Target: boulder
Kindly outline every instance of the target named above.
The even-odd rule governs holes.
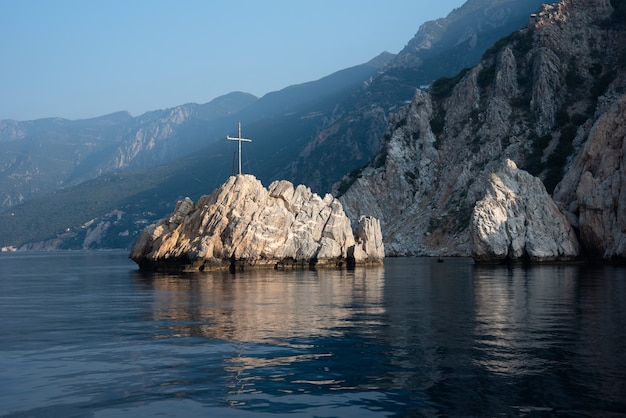
[[[475,204],[471,218],[470,233],[472,245],[472,255],[476,261],[485,262],[514,261],[530,260],[534,262],[557,261],[565,261],[573,259],[579,255],[579,246],[574,230],[547,192],[541,180],[518,168],[512,160],[506,160],[501,169],[490,176],[484,198]]]
[[[357,265],[381,264],[384,257],[384,249],[378,219],[362,216],[357,229],[356,239],[349,219],[345,214],[341,203],[330,194],[322,198],[303,185],[295,186],[287,181],[275,181],[267,189],[252,175],[232,176],[219,188],[210,195],[201,197],[195,205],[189,198],[179,201],[173,213],[168,217],[146,228],[140,236],[130,255],[142,270],[164,270],[187,271],[261,267],[349,267]]]

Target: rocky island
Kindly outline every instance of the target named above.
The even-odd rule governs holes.
[[[354,231],[341,203],[328,193],[322,198],[303,185],[296,186],[285,180],[273,182],[267,189],[253,175],[238,175],[231,177],[210,195],[202,196],[196,204],[189,198],[179,201],[173,213],[167,218],[145,228],[130,254],[130,258],[138,264],[141,270],[156,271],[197,271],[257,268],[281,268],[350,267],[381,264],[385,256],[379,219],[368,216],[361,216]]]

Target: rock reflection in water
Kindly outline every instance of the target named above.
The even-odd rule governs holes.
[[[619,266],[554,265],[546,266],[479,266],[466,259],[387,259],[383,268],[349,271],[262,271],[231,274],[212,273],[187,275],[143,274],[129,268],[125,255],[96,254],[46,255],[21,254],[1,258],[0,317],[4,318],[0,340],[3,389],[0,393],[0,416],[79,416],[268,416],[273,413],[287,416],[625,416],[626,383],[626,269]]]
[[[529,269],[483,268],[477,269],[475,285],[476,317],[476,347],[481,354],[476,361],[491,372],[518,376],[540,372],[546,367],[546,360],[537,355],[537,351],[550,350],[550,343],[556,336],[573,328],[569,322],[573,317],[575,275],[579,267],[567,266],[535,266]]]
[[[266,342],[274,344],[290,344],[295,340],[304,340],[309,337],[332,336],[340,335],[342,328],[350,325],[349,318],[363,310],[373,315],[383,313],[382,301],[384,266],[352,271],[339,270],[299,271],[288,272],[269,270],[248,271],[234,274],[219,272],[178,275],[156,274],[142,275],[142,279],[155,289],[153,319],[165,325],[170,332],[161,334],[159,338],[188,336],[244,342]]]
[[[611,279],[610,266],[545,265],[529,268],[510,268],[496,267],[475,269],[475,348],[474,363],[492,375],[494,381],[500,380],[508,385],[514,384],[518,393],[529,399],[542,400],[547,404],[564,408],[573,408],[571,394],[581,394],[580,402],[590,394],[609,405],[620,402],[624,394],[623,383],[622,343],[611,335],[620,314],[615,311],[615,305],[601,303],[612,298],[608,293],[615,291],[616,300],[624,295],[623,284],[618,277]]]
[[[238,397],[262,392],[269,396],[279,396],[292,393],[309,393],[320,388],[327,390],[346,389],[348,383],[343,379],[337,379],[329,370],[338,353],[330,352],[320,341],[344,337],[344,333],[366,334],[374,331],[369,327],[363,328],[363,318],[369,318],[372,325],[379,325],[383,314],[384,266],[352,271],[338,270],[298,271],[251,271],[234,274],[215,272],[181,275],[142,275],[142,283],[151,285],[154,291],[153,314],[152,322],[161,324],[162,330],[155,338],[199,338],[210,341],[226,341],[233,344],[233,351],[223,358],[223,370],[227,379],[226,388],[233,406],[242,406],[247,403]]]

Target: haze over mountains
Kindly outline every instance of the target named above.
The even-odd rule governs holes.
[[[44,244],[27,248],[118,248],[131,246],[140,227],[170,212],[177,198],[188,196],[194,199],[213,190],[232,173],[233,144],[223,138],[235,133],[237,121],[242,121],[245,136],[253,139],[244,152],[245,170],[254,174],[266,184],[275,179],[287,179],[295,183],[303,183],[320,193],[326,192],[346,174],[367,164],[376,153],[387,128],[390,112],[396,112],[412,98],[416,89],[444,76],[452,76],[462,69],[476,64],[484,51],[502,37],[524,26],[541,1],[471,0],[445,18],[424,24],[399,55],[384,53],[367,63],[343,70],[316,81],[286,88],[259,98],[243,93],[231,93],[203,105],[191,104],[150,112],[135,118],[126,113],[117,113],[87,120],[73,121],[52,118],[26,122],[0,121],[0,141],[4,149],[0,161],[0,203],[4,210],[0,215],[0,246],[19,246],[29,242],[53,239]]]

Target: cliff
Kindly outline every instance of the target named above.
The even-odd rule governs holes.
[[[560,184],[556,188],[554,198],[579,231],[581,240],[591,255],[596,258],[613,259],[626,257],[626,162],[626,96],[619,96],[598,119],[591,129],[589,136],[582,149],[576,156]]]
[[[275,181],[266,189],[254,176],[248,175],[231,176],[224,184],[210,195],[201,197],[195,205],[189,198],[178,202],[175,211],[168,217],[148,227],[143,231],[130,256],[143,270],[202,270],[276,267],[351,267],[357,265],[380,264],[384,256],[379,220],[364,216],[360,218],[355,234],[340,202],[328,194],[322,198],[303,185],[295,187],[288,181]]]
[[[500,172],[507,159],[542,181],[554,198],[539,199],[538,213],[550,214],[556,203],[579,238],[581,248],[587,253],[609,259],[626,257],[623,234],[626,229],[624,213],[624,131],[626,123],[623,112],[626,88],[625,51],[626,34],[623,23],[616,20],[609,0],[583,1],[568,0],[544,7],[530,18],[527,27],[498,42],[486,52],[478,65],[453,77],[439,79],[431,85],[428,92],[417,90],[411,104],[392,115],[379,151],[370,164],[346,177],[334,189],[349,216],[357,218],[362,212],[380,218],[387,253],[391,255],[471,255],[476,245],[475,207],[493,192],[493,174]],[[533,255],[526,250],[539,241],[525,242],[526,255],[538,261],[555,259],[555,254],[538,252]],[[574,253],[557,251],[557,259],[569,259]],[[507,251],[505,258],[516,259],[520,251]],[[513,209],[512,201],[502,206]]]
[[[363,166],[375,155],[384,134],[390,112],[395,112],[411,100],[417,87],[430,85],[437,77],[454,75],[464,68],[476,65],[484,51],[502,37],[524,26],[530,14],[538,10],[543,0],[468,0],[461,6],[453,10],[445,17],[422,24],[416,34],[401,51],[373,76],[363,84],[363,88],[347,97],[335,102],[322,116],[314,134],[302,149],[296,150],[290,161],[274,173],[273,178],[286,178],[296,182],[306,184],[318,191],[329,191],[334,183],[348,172]],[[296,122],[302,127],[303,120]],[[294,132],[294,137],[301,134]]]

